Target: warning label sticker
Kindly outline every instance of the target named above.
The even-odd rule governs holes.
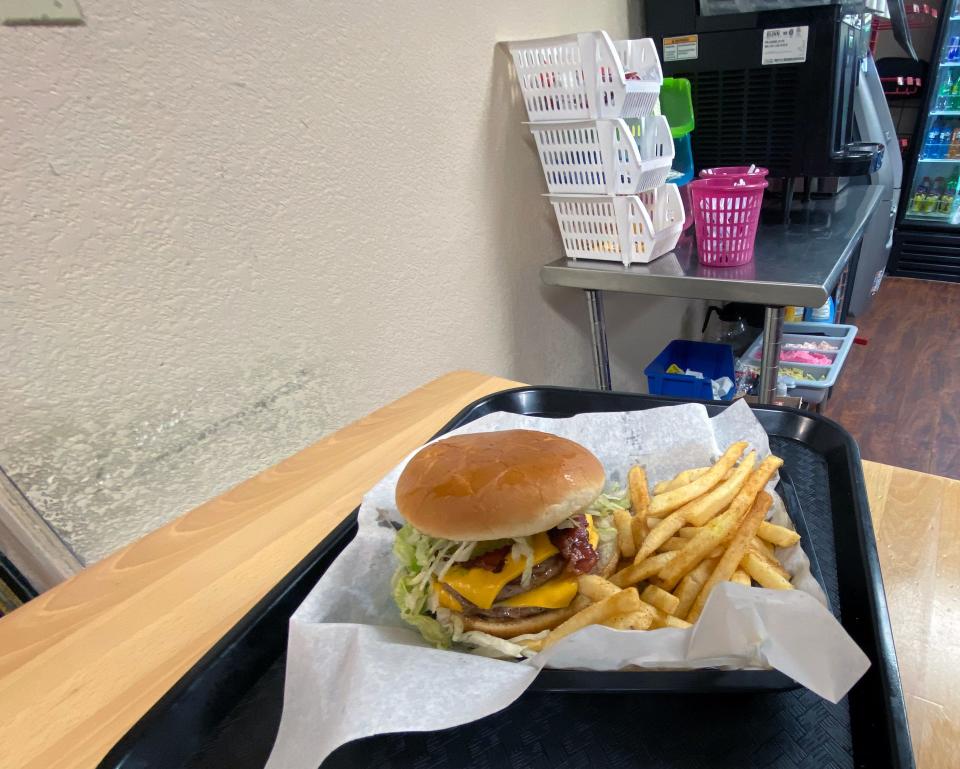
[[[767,65],[805,62],[809,27],[805,26],[790,27],[769,29],[764,30],[762,48],[762,65]]]
[[[698,57],[698,35],[667,37],[663,38],[663,58],[664,62],[697,59]]]

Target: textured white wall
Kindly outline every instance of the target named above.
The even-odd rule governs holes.
[[[537,268],[560,252],[538,165],[511,87],[506,55],[495,42],[594,28],[627,34],[627,0],[460,3],[206,2],[85,3],[86,28],[0,28],[0,266],[5,282],[0,331],[0,462],[85,561],[96,559],[379,405],[450,369],[471,368],[537,382],[588,385],[592,380],[583,301],[578,292],[541,287]],[[610,305],[611,319],[622,318],[613,348],[620,387],[643,386],[636,372],[691,316],[686,304],[629,298]]]

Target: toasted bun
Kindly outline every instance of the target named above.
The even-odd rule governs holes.
[[[532,535],[549,529],[589,505],[602,491],[605,479],[603,467],[597,458],[583,446],[558,436],[527,429],[459,435],[439,441],[424,448],[411,459],[398,480],[395,498],[399,511],[412,526],[431,536],[454,540],[488,540]]]
[[[539,633],[544,630],[551,630],[575,614],[578,610],[572,605],[566,608],[550,610],[528,617],[513,619],[495,619],[463,616],[464,630],[477,630],[502,638],[512,638],[519,635]],[[619,545],[618,538],[613,538],[602,545],[598,551],[599,561],[591,573],[606,577],[614,573],[619,559]]]

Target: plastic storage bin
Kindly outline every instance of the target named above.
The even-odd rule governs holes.
[[[675,151],[672,168],[682,175],[673,182],[679,185],[686,185],[694,178],[694,165],[691,142],[691,136],[688,134],[674,140]]]
[[[637,194],[649,214],[653,225],[655,240],[654,246],[655,258],[670,251],[675,247],[683,228],[684,210],[679,188],[674,184],[665,184],[660,187]]]
[[[674,156],[674,149],[667,120],[661,116],[649,116],[638,121],[639,136],[634,137],[632,129],[623,119],[554,123],[530,123],[529,127],[534,137],[549,191],[553,193],[602,194],[633,194],[665,184]]]
[[[622,262],[626,266],[632,263],[647,263],[673,249],[680,235],[684,213],[677,187],[671,184],[637,195],[548,195],[554,208],[567,258]]]
[[[694,128],[695,124],[690,81],[685,78],[664,78],[659,97],[661,114],[667,118],[674,140],[688,135]]]
[[[652,112],[656,104],[663,79],[661,66],[653,39],[614,41],[603,30],[551,38],[514,42],[509,45],[530,122],[611,118],[644,117]]]
[[[727,377],[734,382],[734,362],[732,349],[729,345],[685,340],[674,340],[644,369],[649,392],[653,394],[712,400],[713,394],[711,380]],[[689,369],[703,373],[703,379],[685,375],[666,373],[672,363],[685,371]],[[722,400],[731,400],[736,387],[732,387]]]
[[[763,178],[742,184],[729,178],[698,179],[689,183],[696,233],[698,257],[701,264],[716,267],[736,266],[748,263],[752,260],[756,232],[763,195],[767,183]]]
[[[803,345],[813,343],[824,348],[809,351],[830,357],[830,366],[783,361],[782,366],[796,368],[815,377],[824,377],[818,381],[794,380],[795,384],[788,387],[790,395],[801,397],[812,404],[822,402],[830,388],[835,384],[859,329],[853,325],[805,322],[784,324],[782,351],[804,349]],[[758,370],[763,336],[759,335],[740,358],[741,364]]]

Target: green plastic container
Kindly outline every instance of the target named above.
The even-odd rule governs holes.
[[[692,103],[690,81],[684,78],[664,78],[660,93],[660,104],[661,114],[666,117],[671,129],[672,138],[676,139],[688,135],[694,128],[694,115]]]

